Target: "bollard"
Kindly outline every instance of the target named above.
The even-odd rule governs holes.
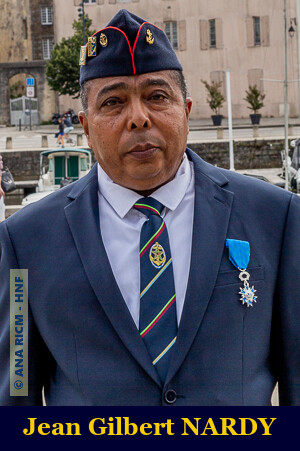
[[[77,134],[77,145],[78,147],[83,146],[83,135],[81,134]]]
[[[217,127],[217,139],[224,139],[224,131],[223,127]]]
[[[6,137],[6,149],[11,149],[13,148],[12,143],[12,137]]]
[[[19,131],[21,131],[21,119],[19,119]]]
[[[46,135],[42,135],[42,140],[41,147],[44,148],[48,148],[48,136]]]
[[[294,131],[294,126],[292,125],[288,125],[288,136],[295,136]]]
[[[259,136],[259,126],[257,125],[253,125],[253,136],[254,138],[258,138]]]

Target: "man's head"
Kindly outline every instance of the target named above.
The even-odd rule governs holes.
[[[181,162],[186,145],[188,130],[188,119],[191,107],[191,99],[187,98],[186,87],[181,66],[168,40],[163,31],[122,9],[112,20],[108,26],[95,34],[88,51],[91,56],[86,61],[87,55],[81,55],[81,80],[81,94],[84,111],[79,114],[89,145],[93,150],[100,165],[113,181],[125,187],[147,195],[173,178]],[[98,42],[100,47],[99,52],[92,44],[98,46]],[[111,43],[111,59],[108,49]],[[124,55],[126,50],[128,54],[125,62]]]

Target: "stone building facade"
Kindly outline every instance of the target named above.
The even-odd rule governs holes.
[[[53,0],[30,0],[31,25],[32,49],[32,54],[33,60],[45,60],[50,58],[50,54],[54,44],[54,28],[53,5]]]
[[[263,116],[276,117],[282,116],[284,111],[284,37],[283,0],[214,0],[122,0],[85,0],[85,10],[93,22],[93,28],[101,29],[119,9],[125,8],[165,29],[183,66],[191,95],[194,101],[192,115],[194,119],[211,116],[211,112],[206,101],[206,90],[201,80],[222,82],[222,89],[226,98],[226,85],[225,80],[226,70],[230,68],[231,82],[232,111],[234,117],[248,117],[250,112],[244,99],[246,90],[250,85],[257,84],[266,96],[265,105],[261,112]],[[299,84],[299,62],[300,0],[287,0],[287,25],[293,24],[295,31],[294,37],[287,36],[288,73],[289,85],[289,111],[291,117],[298,117],[300,93]],[[78,18],[78,7],[82,0],[53,0],[55,15],[55,31],[56,41],[72,34],[72,21]],[[68,107],[72,104],[75,110],[80,108],[78,101],[73,103],[70,99],[60,97],[61,109]],[[227,116],[227,105],[226,100],[221,113]]]
[[[45,77],[46,59],[50,58],[50,54],[54,41],[54,31],[53,0],[0,0],[0,7],[1,11],[0,18],[0,99],[1,108],[0,115],[0,123],[10,124],[10,95],[20,96],[26,94],[26,77],[33,77],[35,81],[35,96],[38,100],[39,114],[40,121],[47,120],[57,110],[57,97],[54,92],[50,90]]]

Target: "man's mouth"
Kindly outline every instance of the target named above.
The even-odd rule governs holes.
[[[158,151],[160,147],[155,146],[154,144],[148,143],[146,144],[140,144],[133,147],[129,150],[128,154],[134,157],[134,158],[143,159],[152,157],[154,153]]]

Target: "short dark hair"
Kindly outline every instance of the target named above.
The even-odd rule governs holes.
[[[188,94],[187,86],[185,78],[183,72],[179,70],[168,70],[168,71],[170,75],[174,80],[177,84],[181,91],[183,98],[185,105]],[[90,82],[93,80],[88,80],[82,84],[80,88],[80,96],[83,109],[85,114],[87,115],[88,113],[88,97],[90,86]]]

